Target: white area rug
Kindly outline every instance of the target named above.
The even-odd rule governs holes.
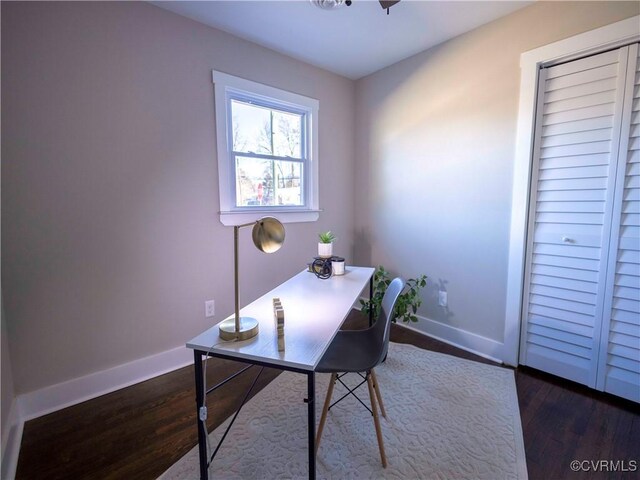
[[[386,470],[382,468],[371,414],[351,396],[332,408],[329,412],[317,459],[317,477],[329,479],[359,478],[374,479],[527,479],[527,473],[522,432],[514,376],[511,370],[478,363],[401,344],[390,344],[388,358],[376,371],[387,413],[387,419],[380,418],[388,463]],[[210,477],[228,479],[295,479],[308,477],[307,448],[307,409],[303,399],[306,394],[306,376],[285,371],[244,407],[210,468]],[[197,446],[161,476],[162,480],[199,478]],[[329,374],[316,374],[316,417],[318,422],[329,380]],[[212,449],[224,431],[227,422],[210,434]],[[360,398],[369,405],[366,383],[358,391]],[[332,399],[337,399],[347,391],[338,382]]]

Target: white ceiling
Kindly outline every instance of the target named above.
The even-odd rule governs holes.
[[[533,3],[532,1],[433,1],[403,0],[391,8],[389,16],[376,0],[354,0],[351,6],[343,6],[334,10],[323,10],[311,4],[309,0],[272,1],[237,1],[164,1],[152,2],[157,6],[190,18],[298,59],[350,78],[357,79]]]

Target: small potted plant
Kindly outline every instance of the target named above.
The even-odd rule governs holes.
[[[336,238],[334,234],[330,231],[319,234],[318,255],[323,258],[329,258],[333,256],[332,250],[333,242]]]

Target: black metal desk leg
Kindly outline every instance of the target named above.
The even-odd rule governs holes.
[[[202,358],[202,352],[194,349],[194,362],[196,394],[196,404],[197,408],[196,413],[196,418],[198,430],[199,461],[200,469],[200,480],[208,480],[208,469],[207,465],[208,461],[207,456],[207,446],[206,441],[207,433],[205,424],[199,420],[200,408],[205,404],[205,396],[203,379]]]
[[[308,398],[307,400],[308,410],[308,437],[309,479],[311,480],[315,480],[316,476],[315,436],[316,434],[315,427],[315,372],[308,372],[308,390],[307,394]]]
[[[372,275],[369,282],[369,296],[370,302],[373,298],[373,286],[374,278]],[[369,326],[370,328],[373,324],[373,309],[370,308],[369,313]]]

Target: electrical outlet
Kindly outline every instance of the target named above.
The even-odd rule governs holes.
[[[448,300],[447,297],[447,292],[443,290],[440,290],[439,293],[439,305],[446,308]]]
[[[215,313],[215,304],[214,300],[210,300],[205,302],[205,317],[208,318],[213,317]]]

